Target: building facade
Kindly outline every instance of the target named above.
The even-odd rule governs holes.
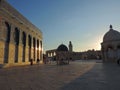
[[[0,65],[3,66],[10,66],[23,65],[30,64],[30,60],[33,60],[33,63],[35,63],[37,59],[41,60],[42,63],[43,58],[42,54],[43,50],[42,39],[42,32],[35,26],[30,22],[22,15],[8,3],[7,4],[6,0],[0,0]]]
[[[60,45],[59,45],[56,51],[56,58],[57,64],[61,65],[62,64],[69,64],[70,54],[66,45],[62,44]]]
[[[94,50],[90,50],[83,52],[81,52],[81,59],[86,60],[92,60],[96,59],[97,60],[101,60],[102,58],[102,54],[100,50],[96,50],[92,49]]]
[[[103,62],[117,62],[118,59],[120,59],[120,32],[117,31],[113,29],[112,25],[110,25],[110,27],[109,31],[105,34],[103,38],[103,42],[101,43],[101,47]]]
[[[69,48],[67,49],[69,50],[65,49],[63,49],[68,47],[67,46],[62,44],[57,47],[63,47],[62,48],[60,51],[62,52],[58,52],[59,51],[58,48],[57,49],[49,50],[46,51],[46,56],[49,58],[53,58],[54,60],[55,57],[59,57],[56,55],[59,55],[60,58],[59,59],[63,59],[61,58],[72,60],[89,60],[98,59],[102,59],[101,56],[102,58],[102,54],[100,50],[97,50],[97,51],[93,49],[94,50],[90,50],[82,52],[74,52],[73,50],[73,46],[71,40],[68,45]],[[59,53],[60,53],[62,54],[60,56]],[[59,58],[55,58],[57,59]]]

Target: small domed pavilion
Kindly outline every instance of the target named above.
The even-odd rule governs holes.
[[[117,62],[118,59],[120,59],[120,32],[117,31],[113,29],[112,25],[110,25],[110,27],[109,31],[105,34],[103,38],[103,42],[101,44],[101,49],[103,58],[103,62]]]

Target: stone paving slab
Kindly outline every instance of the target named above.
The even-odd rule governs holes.
[[[0,69],[0,90],[120,90],[119,84],[120,82],[120,66],[119,66],[116,64],[104,64],[98,61],[74,61],[76,62],[71,62],[70,65],[68,65],[58,66],[54,64],[38,65],[29,66],[19,67],[15,67],[3,69]]]

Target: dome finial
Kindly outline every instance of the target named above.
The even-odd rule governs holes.
[[[110,29],[112,29],[113,28],[111,24],[110,25]]]

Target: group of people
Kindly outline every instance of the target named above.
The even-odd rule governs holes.
[[[52,59],[53,58],[49,58],[43,57],[43,62],[44,64],[51,63]],[[32,59],[30,59],[30,65],[33,65],[34,60]],[[37,59],[36,63],[39,64],[40,60],[41,59]]]
[[[52,60],[53,62],[52,58],[49,58],[43,57],[43,63],[46,64],[51,63]]]
[[[43,62],[44,64],[48,64],[49,62],[49,65],[52,61],[56,61],[56,57],[53,58],[52,56],[52,58],[44,56],[43,57]],[[60,62],[63,63],[69,64],[69,60],[73,60],[72,59],[71,57],[68,61],[68,59],[65,60],[61,59]],[[34,60],[32,59],[30,59],[30,65],[33,65]],[[41,59],[37,59],[36,63],[39,64],[40,60]]]
[[[30,65],[33,65],[33,59],[30,59]],[[41,59],[37,59],[37,62],[35,63],[39,64],[40,60]]]

